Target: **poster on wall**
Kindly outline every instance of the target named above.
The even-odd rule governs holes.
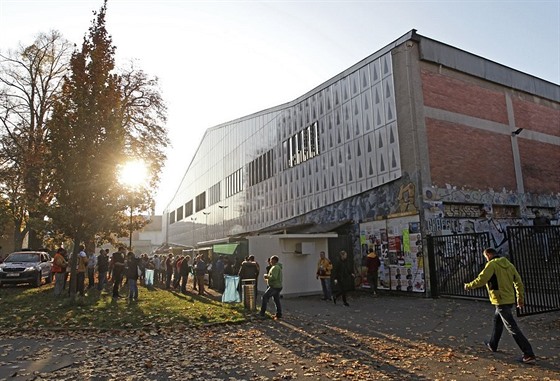
[[[422,240],[418,216],[409,216],[379,221],[373,221],[360,224],[360,240],[362,248],[362,255],[364,259],[370,250],[375,251],[380,259],[381,265],[379,271],[378,288],[400,292],[425,292],[425,282]],[[365,259],[362,264],[362,288],[368,288],[365,264]]]

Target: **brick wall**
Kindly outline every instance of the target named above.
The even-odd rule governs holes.
[[[427,119],[426,124],[430,162],[430,169],[433,184],[443,188],[447,184],[459,187],[465,187],[469,189],[486,189],[491,188],[498,190],[505,188],[509,190],[515,190],[516,186],[510,137],[460,125],[432,119]]]
[[[508,123],[507,112],[504,93],[480,87],[480,86],[458,79],[432,72],[423,71],[422,75],[424,103],[427,106],[454,112],[506,124]]]
[[[560,136],[560,109],[555,109],[523,99],[515,98],[513,100],[515,124],[518,127],[555,136]]]
[[[426,127],[432,183],[440,187],[446,184],[471,189],[487,189],[517,191],[509,122],[507,114],[506,91],[510,92],[514,113],[515,127],[560,137],[560,105],[522,93],[514,93],[509,89],[459,73],[451,71],[442,74],[435,71],[432,66],[421,71],[422,87],[425,106],[448,111],[458,114],[457,121],[452,122],[426,118]],[[521,133],[517,138],[525,191],[532,193],[543,193],[547,194],[560,192],[560,146],[528,139]],[[460,118],[464,115],[503,124],[503,131],[497,126],[495,132],[480,129],[460,124]]]
[[[540,194],[560,193],[560,147],[555,145],[532,141],[524,139],[520,136],[518,139],[518,143],[522,166],[523,179],[525,192]]]

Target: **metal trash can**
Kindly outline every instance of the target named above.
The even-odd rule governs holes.
[[[245,308],[252,311],[256,309],[255,291],[256,283],[256,279],[242,279],[242,302]]]

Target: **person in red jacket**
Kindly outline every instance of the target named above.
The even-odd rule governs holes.
[[[368,254],[366,258],[367,276],[368,282],[369,283],[371,292],[375,295],[377,294],[378,280],[378,272],[380,265],[380,260],[378,256],[373,249],[370,248]]]

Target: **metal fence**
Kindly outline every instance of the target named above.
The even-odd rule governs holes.
[[[468,291],[464,291],[464,283],[474,280],[485,265],[485,260],[482,254],[483,250],[490,246],[490,238],[488,232],[482,233],[473,233],[469,234],[434,236],[428,237],[428,251],[430,267],[430,272],[432,296],[450,296],[483,299],[487,299],[487,292],[485,288],[480,288]]]
[[[525,288],[525,307],[518,311],[518,316],[524,316],[560,310],[560,226],[524,227],[511,226],[507,228],[510,248],[510,257],[522,277]]]

